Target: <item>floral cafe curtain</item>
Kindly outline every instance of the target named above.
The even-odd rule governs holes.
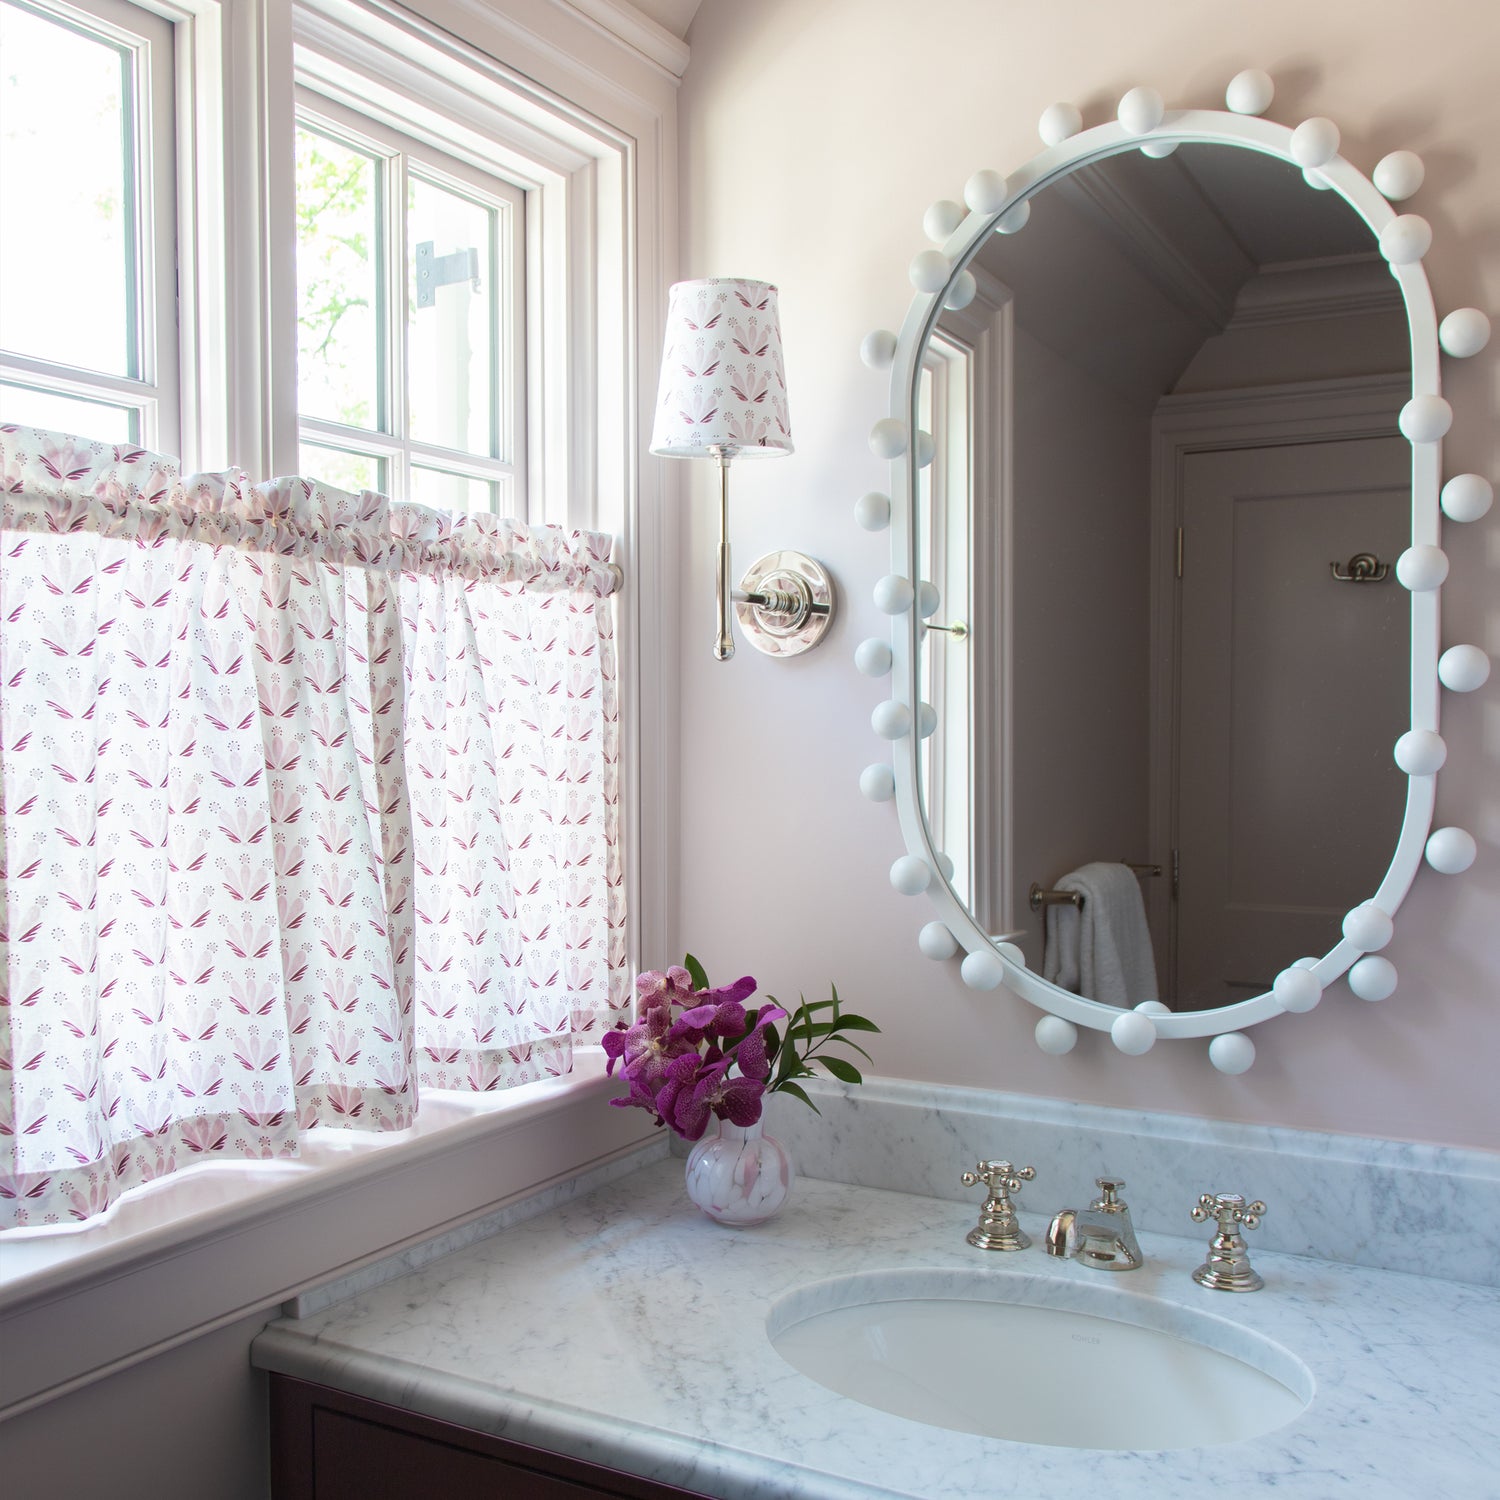
[[[291,1156],[308,1128],[400,1129],[412,1123],[423,1087],[489,1091],[568,1071],[575,1039],[597,1037],[629,1009],[618,827],[618,729],[608,536],[433,511],[291,478],[253,485],[239,472],[182,477],[170,458],[25,428],[0,428],[0,870],[5,892],[0,952],[0,1227],[88,1219],[128,1189],[197,1162]]]

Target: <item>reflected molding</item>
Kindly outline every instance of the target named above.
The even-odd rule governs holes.
[[[892,886],[905,895],[927,894],[938,915],[921,926],[919,949],[935,961],[960,959],[963,982],[982,991],[1004,986],[1044,1012],[1036,1027],[1037,1045],[1052,1055],[1071,1051],[1081,1030],[1107,1031],[1117,1051],[1139,1056],[1160,1040],[1208,1039],[1208,1058],[1221,1073],[1238,1074],[1252,1066],[1256,1048],[1245,1030],[1289,1011],[1308,1012],[1343,975],[1358,997],[1375,1002],[1394,994],[1399,976],[1380,952],[1392,939],[1394,919],[1424,858],[1435,871],[1450,875],[1468,868],[1477,852],[1473,836],[1459,828],[1432,829],[1436,779],[1448,752],[1439,732],[1441,691],[1473,691],[1489,676],[1489,659],[1477,645],[1451,646],[1440,659],[1439,596],[1448,561],[1440,546],[1440,512],[1453,522],[1475,522],[1488,512],[1494,489],[1481,474],[1442,475],[1442,442],[1454,415],[1441,394],[1440,350],[1453,358],[1470,358],[1488,345],[1491,322],[1479,308],[1459,308],[1439,322],[1422,260],[1433,240],[1427,220],[1393,206],[1421,189],[1421,159],[1408,150],[1389,153],[1368,176],[1339,153],[1340,134],[1334,122],[1317,116],[1290,127],[1260,117],[1275,96],[1271,78],[1250,69],[1229,82],[1225,110],[1167,110],[1154,90],[1135,87],[1120,100],[1117,119],[1085,130],[1074,105],[1053,105],[1040,118],[1044,151],[1009,176],[984,168],[968,180],[964,207],[943,199],[928,209],[923,228],[937,246],[919,251],[907,270],[915,294],[899,335],[876,329],[860,346],[865,365],[890,369],[890,412],[871,428],[870,450],[892,464],[891,495],[865,495],[855,508],[859,526],[891,530],[891,571],[874,585],[876,607],[892,617],[891,640],[862,642],[855,661],[866,677],[891,677],[891,696],[874,707],[872,727],[891,747],[891,761],[867,767],[860,785],[871,800],[894,800],[907,850],[891,867]],[[933,586],[915,577],[917,470],[933,460],[933,439],[916,427],[916,392],[923,351],[945,307],[962,308],[974,294],[968,262],[990,234],[1023,232],[1035,193],[1077,169],[1132,150],[1160,158],[1188,142],[1227,145],[1264,153],[1300,167],[1310,186],[1338,193],[1368,226],[1400,289],[1411,337],[1411,391],[1397,425],[1411,447],[1412,532],[1396,574],[1411,596],[1411,721],[1391,752],[1408,781],[1404,818],[1388,869],[1375,892],[1346,915],[1341,939],[1323,957],[1293,963],[1260,996],[1212,1009],[1174,1012],[1154,1002],[1128,1011],[1062,990],[1026,967],[1020,948],[985,933],[945,879],[951,866],[926,825],[921,806],[919,740],[933,710],[918,699],[918,651],[928,611],[915,606]]]

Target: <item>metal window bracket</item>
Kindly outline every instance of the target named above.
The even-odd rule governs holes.
[[[434,255],[434,241],[418,243],[415,250],[416,304],[418,308],[435,306],[436,289],[468,280],[476,294],[480,289],[478,249],[470,247],[441,256]]]

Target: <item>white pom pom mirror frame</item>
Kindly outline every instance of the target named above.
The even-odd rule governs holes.
[[[1414,152],[1398,150],[1381,159],[1369,178],[1339,153],[1340,135],[1334,122],[1317,116],[1290,127],[1259,117],[1275,96],[1269,76],[1251,69],[1236,76],[1225,92],[1229,110],[1166,110],[1153,90],[1136,87],[1123,96],[1117,120],[1084,130],[1078,109],[1064,103],[1045,110],[1039,128],[1047,148],[1007,178],[990,168],[974,173],[965,191],[966,215],[949,199],[934,204],[923,221],[929,236],[943,242],[914,256],[909,275],[916,292],[898,337],[880,329],[865,338],[860,354],[868,366],[891,369],[891,412],[871,428],[871,451],[892,463],[891,496],[865,495],[856,508],[861,527],[891,530],[891,571],[875,587],[876,606],[892,616],[892,640],[861,643],[858,661],[866,676],[891,676],[893,693],[871,715],[877,735],[892,742],[891,762],[869,766],[860,782],[870,800],[894,800],[907,850],[891,867],[892,885],[905,895],[927,894],[938,914],[920,928],[920,951],[937,961],[959,959],[964,982],[980,991],[1006,987],[1045,1013],[1036,1027],[1037,1046],[1054,1056],[1072,1050],[1081,1029],[1108,1032],[1120,1053],[1139,1056],[1160,1040],[1209,1039],[1208,1058],[1223,1074],[1242,1074],[1254,1060],[1254,1045],[1244,1030],[1283,1014],[1313,1009],[1328,986],[1347,973],[1351,991],[1367,1001],[1384,1000],[1398,987],[1395,967],[1376,952],[1391,940],[1394,919],[1424,858],[1442,874],[1460,873],[1474,861],[1476,841],[1462,828],[1432,829],[1437,773],[1447,756],[1439,730],[1441,691],[1472,692],[1489,677],[1489,657],[1475,644],[1450,646],[1440,659],[1439,594],[1448,563],[1439,545],[1440,509],[1452,522],[1474,522],[1491,509],[1493,485],[1472,472],[1443,479],[1442,442],[1454,415],[1441,394],[1440,354],[1469,359],[1488,345],[1491,320],[1477,308],[1455,309],[1440,324],[1422,260],[1433,239],[1427,220],[1392,207],[1421,188],[1424,172]],[[1184,142],[1220,143],[1258,151],[1300,166],[1311,186],[1339,193],[1367,223],[1402,292],[1411,333],[1411,396],[1401,412],[1399,429],[1412,446],[1412,535],[1397,576],[1411,594],[1411,724],[1391,751],[1409,781],[1404,820],[1390,865],[1375,894],[1346,915],[1342,939],[1322,958],[1297,960],[1260,996],[1212,1010],[1172,1012],[1157,1004],[1126,1011],[1062,990],[1029,970],[1015,944],[995,941],[982,930],[945,880],[948,858],[934,846],[919,799],[919,737],[935,720],[931,706],[917,700],[916,661],[928,604],[936,608],[934,585],[916,578],[913,508],[917,468],[933,460],[931,435],[915,430],[915,389],[923,348],[944,306],[960,307],[971,294],[965,264],[986,235],[1023,230],[1033,194],[1079,167],[1133,149],[1160,158]]]

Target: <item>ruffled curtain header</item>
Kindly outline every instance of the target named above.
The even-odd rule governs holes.
[[[195,541],[293,557],[314,553],[333,562],[401,572],[443,571],[539,591],[570,590],[607,597],[617,586],[610,564],[612,539],[608,534],[527,524],[485,513],[447,513],[412,503],[398,503],[373,490],[353,494],[298,476],[255,483],[240,469],[182,476],[175,459],[140,448],[68,438],[39,429],[5,426],[0,458],[0,486],[7,528],[59,535],[85,529],[146,544],[189,527]]]

